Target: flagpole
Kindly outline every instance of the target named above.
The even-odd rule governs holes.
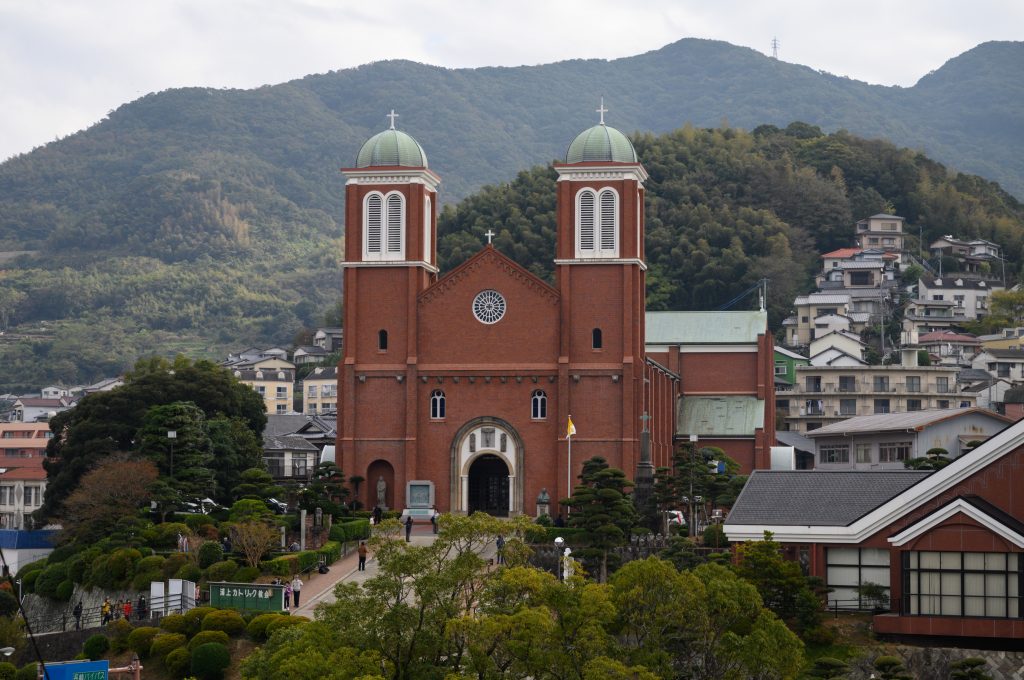
[[[567,498],[571,498],[571,474],[572,462],[571,447],[572,435],[567,433],[568,447],[568,457],[567,480]],[[571,505],[567,505],[566,513],[567,517],[571,511]],[[569,417],[569,421],[571,424],[571,414]]]

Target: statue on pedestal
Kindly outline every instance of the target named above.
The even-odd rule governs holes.
[[[377,505],[382,508],[386,508],[386,496],[387,484],[383,476],[379,476],[376,486],[377,496]]]

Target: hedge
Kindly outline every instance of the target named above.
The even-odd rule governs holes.
[[[218,610],[209,614],[203,619],[202,626],[202,631],[222,631],[229,635],[235,635],[239,634],[245,630],[246,626],[245,622],[239,613],[233,610]]]
[[[229,643],[229,637],[226,632],[218,630],[208,630],[197,633],[188,643],[188,649],[190,652],[200,645],[208,643],[218,643],[227,646]]]
[[[153,639],[150,651],[151,655],[162,660],[167,654],[175,649],[186,646],[187,640],[186,635],[175,633],[163,633],[158,635]]]
[[[206,616],[213,612],[219,611],[218,609],[210,606],[199,606],[188,611],[182,615],[184,620],[185,626],[184,633],[189,636],[193,636],[202,630],[202,623]]]
[[[340,559],[341,551],[341,545],[334,541],[328,541],[317,551],[305,551],[287,554],[261,563],[261,570],[265,573],[278,576],[290,576],[295,573],[304,573],[314,568],[318,565],[321,555],[325,557],[328,565]]]
[[[30,662],[18,670],[16,676],[16,680],[37,680],[38,674],[38,664],[35,662]]]
[[[223,677],[224,671],[230,666],[230,654],[226,646],[216,643],[207,643],[194,648],[191,657],[191,673],[202,680],[218,680]]]
[[[188,628],[188,624],[183,614],[177,613],[172,613],[161,618],[159,624],[160,628],[170,633],[174,633],[185,634]]]
[[[238,570],[238,564],[232,559],[215,562],[207,567],[206,572],[206,580],[213,582],[221,582],[232,581],[235,574]]]
[[[154,638],[160,633],[160,629],[153,627],[146,626],[137,628],[130,633],[128,637],[128,645],[130,649],[139,654],[140,658],[145,658],[149,656]]]
[[[330,540],[342,543],[352,541],[367,539],[369,538],[371,529],[369,520],[363,519],[356,519],[334,524],[332,525],[329,536]]]
[[[175,677],[179,678],[185,676],[190,667],[191,661],[191,655],[189,650],[185,647],[178,647],[167,654],[163,661],[165,668]]]
[[[108,638],[101,634],[95,634],[88,638],[83,645],[83,652],[88,659],[94,661],[101,659],[110,648],[110,642]]]
[[[267,637],[267,628],[269,624],[275,621],[279,618],[283,618],[285,615],[277,613],[266,613],[255,616],[250,622],[247,627],[247,632],[250,637],[257,641],[264,641]]]
[[[205,569],[218,562],[222,561],[224,557],[224,552],[222,546],[218,543],[214,541],[207,541],[200,546],[198,552],[198,563],[200,568]]]

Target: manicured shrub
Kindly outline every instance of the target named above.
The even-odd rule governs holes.
[[[74,584],[70,579],[66,579],[58,585],[56,593],[56,599],[63,601],[70,601],[74,591]]]
[[[184,565],[189,563],[189,559],[185,554],[175,553],[166,558],[161,568],[162,573],[165,579],[173,578],[175,573]]]
[[[159,623],[161,629],[170,633],[176,633],[185,634],[188,628],[184,615],[175,613],[163,617]]]
[[[61,582],[67,580],[67,566],[63,563],[58,563],[47,566],[37,578],[35,582],[35,592],[39,595],[53,599],[58,599],[58,588]]]
[[[230,655],[226,646],[216,643],[206,643],[195,648],[192,653],[191,662],[191,673],[201,680],[220,680],[230,664]]]
[[[134,629],[128,636],[128,645],[131,650],[135,652],[142,658],[147,658],[150,654],[152,644],[154,639],[160,632],[159,628],[146,626]]]
[[[198,551],[198,562],[200,568],[205,569],[218,562],[223,561],[224,554],[222,546],[218,543],[214,541],[207,541],[201,545]]]
[[[284,628],[302,624],[307,622],[311,619],[301,616],[293,616],[281,615],[279,618],[269,623],[266,629],[266,638],[271,637],[275,632]]]
[[[76,583],[83,584],[88,583],[91,576],[91,569],[93,561],[103,552],[98,548],[92,547],[75,555],[67,560],[66,563],[68,570],[68,578]]]
[[[244,566],[237,570],[233,577],[234,581],[240,583],[251,583],[257,579],[260,575],[260,569],[257,567]]]
[[[110,649],[115,654],[120,653],[128,649],[128,639],[133,629],[130,623],[123,619],[117,619],[108,623],[106,628],[111,637],[110,639],[111,643]]]
[[[16,666],[9,662],[0,662],[0,680],[16,680],[18,670]]]
[[[169,522],[155,526],[155,534],[152,540],[152,547],[159,549],[162,548],[169,548],[176,549],[179,534],[187,536],[191,536],[194,532],[185,523]]]
[[[161,555],[151,555],[142,558],[136,565],[136,571],[160,570],[167,559]]]
[[[22,578],[21,576],[23,589],[25,593],[31,593],[35,592],[35,584],[42,572],[43,571],[38,569],[26,573]]]
[[[154,636],[150,650],[151,656],[162,660],[169,652],[180,647],[184,647],[187,642],[186,636],[178,633],[162,633]]]
[[[47,556],[46,560],[48,564],[54,564],[59,562],[63,562],[69,559],[78,552],[78,547],[73,544],[66,544],[57,547]]]
[[[176,573],[174,578],[188,580],[194,582],[199,582],[202,577],[202,570],[195,564],[187,563],[189,564],[182,565]]]
[[[214,525],[214,521],[211,517],[201,514],[180,514],[176,516],[177,521],[184,522],[195,534],[200,534],[205,527]]]
[[[833,644],[837,638],[834,629],[824,626],[816,626],[806,630],[801,637],[806,644],[818,646],[825,646]]]
[[[208,643],[218,643],[227,646],[229,643],[229,637],[227,633],[217,630],[210,630],[197,633],[188,643],[188,649],[191,651],[200,645]]]
[[[284,618],[284,615],[277,613],[266,613],[255,616],[248,624],[246,630],[247,634],[256,641],[263,641],[268,637],[267,632],[268,625],[279,618]]]
[[[154,581],[164,582],[164,577],[160,569],[148,569],[144,570],[138,570],[132,580],[131,585],[132,590],[148,592],[150,588],[150,584]]]
[[[238,564],[233,560],[225,560],[210,564],[206,571],[206,579],[211,582],[224,581],[231,581],[238,570]]]
[[[45,569],[48,563],[48,558],[44,558],[33,561],[21,566],[17,572],[17,577],[22,577],[26,574],[32,571],[41,570]]]
[[[233,610],[218,610],[209,614],[203,619],[202,626],[202,631],[217,630],[222,631],[231,636],[240,634],[245,630],[246,626],[244,620],[238,612]]]
[[[190,637],[196,634],[202,630],[202,622],[207,615],[218,610],[215,608],[207,606],[196,607],[183,614],[185,624],[185,628],[184,632]]]
[[[169,652],[163,660],[163,664],[172,676],[179,678],[184,677],[190,668],[191,662],[191,655],[189,650],[185,647],[179,647]]]
[[[108,638],[101,634],[95,634],[88,638],[83,645],[83,653],[89,659],[94,661],[100,659],[106,654],[110,647],[110,642]]]
[[[38,674],[38,664],[35,662],[30,662],[19,669],[16,675],[16,680],[37,680]]]

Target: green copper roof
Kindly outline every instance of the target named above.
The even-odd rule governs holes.
[[[413,137],[401,131],[394,129],[389,129],[375,135],[365,142],[358,153],[356,164],[357,168],[385,166],[427,167],[427,158],[423,149]]]
[[[595,162],[620,162],[635,163],[639,160],[631,143],[625,135],[616,129],[602,123],[580,133],[570,145],[566,154],[566,163]]]

